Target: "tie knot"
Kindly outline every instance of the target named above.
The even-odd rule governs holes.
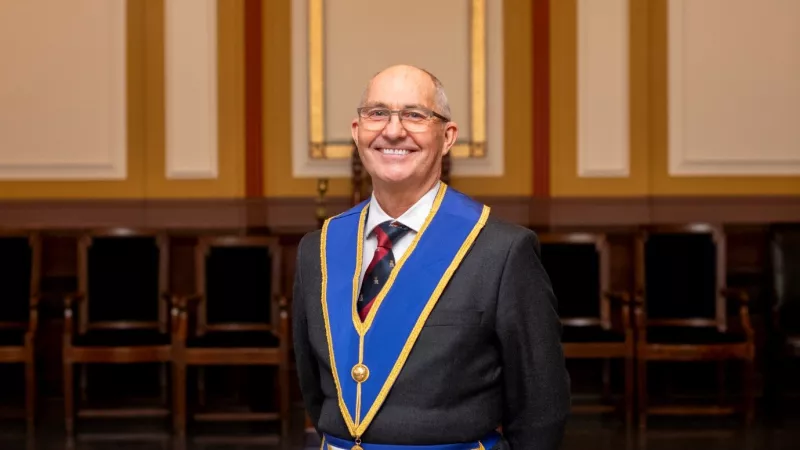
[[[410,230],[408,227],[396,221],[385,221],[377,226],[375,229],[375,233],[378,240],[378,246],[380,247],[389,248]]]

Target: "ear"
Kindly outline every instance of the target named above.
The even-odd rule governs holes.
[[[358,131],[359,127],[358,118],[354,118],[351,123],[351,134],[352,138],[356,145],[357,147],[358,145]]]
[[[456,143],[458,135],[458,126],[456,122],[451,121],[444,125],[444,146],[442,154],[443,156],[449,153],[449,152],[452,147]]]

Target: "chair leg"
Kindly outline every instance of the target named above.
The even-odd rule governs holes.
[[[603,371],[602,375],[603,389],[603,400],[607,403],[611,402],[611,359],[607,358],[603,360]]]
[[[74,436],[74,378],[73,380],[74,372],[73,364],[68,357],[64,359],[63,367],[64,371],[63,376],[64,390],[63,394],[64,398],[65,418],[65,423],[66,435],[70,437]]]
[[[626,428],[630,428],[633,422],[634,400],[635,369],[635,360],[631,357],[625,357],[625,381],[624,379],[625,386],[625,420]]]
[[[726,360],[721,360],[716,362],[717,382],[717,393],[718,401],[719,405],[723,406],[727,403],[725,386],[726,386]]]
[[[86,403],[88,400],[87,388],[88,384],[88,364],[79,364],[78,367],[80,382],[80,401]]]
[[[174,431],[179,437],[185,435],[186,427],[186,393],[187,389],[186,382],[186,365],[183,363],[173,363],[172,367],[173,379],[173,423]]]
[[[289,370],[286,365],[281,365],[278,367],[279,373],[280,397],[279,402],[280,400],[281,430],[281,437],[284,441],[289,438],[290,418],[290,379]]]
[[[643,430],[647,428],[647,360],[645,359],[639,358],[637,362],[638,407],[639,424],[639,428]]]
[[[754,387],[755,363],[752,357],[745,360],[744,388],[745,412],[745,418],[746,426],[749,427],[753,424],[755,408]]]
[[[205,374],[205,367],[198,367],[197,370],[198,395],[198,402],[199,406],[204,407],[206,404],[206,387],[205,383],[206,379]]]
[[[25,366],[26,403],[26,420],[28,433],[33,433],[35,424],[36,410],[36,387],[35,364],[35,358],[32,347],[30,348],[28,357]]]
[[[168,400],[168,380],[168,363],[160,363],[159,366],[159,378],[160,396],[160,400],[162,404],[167,404]]]

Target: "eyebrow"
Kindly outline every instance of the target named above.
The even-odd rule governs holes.
[[[379,102],[368,102],[363,105],[365,107],[375,107],[390,108],[387,103]],[[423,105],[419,104],[406,104],[402,106],[404,107],[402,108],[412,108],[429,109],[429,108]]]
[[[389,106],[382,102],[367,102],[363,104],[363,107],[378,107],[389,108],[387,107]]]

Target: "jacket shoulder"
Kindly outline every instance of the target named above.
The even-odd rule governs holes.
[[[481,234],[492,241],[509,246],[515,243],[529,239],[538,246],[538,237],[535,232],[531,229],[490,215]]]
[[[318,229],[313,231],[306,233],[301,239],[298,245],[298,256],[307,256],[311,253],[316,251],[318,254],[321,236],[321,231],[322,230]]]

